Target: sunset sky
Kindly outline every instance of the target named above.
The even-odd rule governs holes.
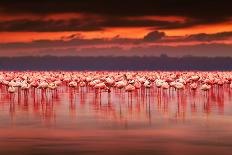
[[[199,56],[232,56],[232,2],[225,0],[155,0],[126,0],[124,1],[116,0],[21,0],[0,0],[0,56],[23,56],[27,55],[32,56],[50,55],[65,56],[144,56],[158,56],[161,54],[165,54],[176,57],[188,55]]]

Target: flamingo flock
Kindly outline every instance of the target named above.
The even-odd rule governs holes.
[[[88,71],[84,72],[52,72],[48,71],[44,72],[37,72],[33,71],[23,72],[6,72],[2,71],[0,74],[0,86],[6,86],[9,93],[14,93],[21,90],[25,92],[29,91],[31,89],[39,89],[43,91],[49,90],[54,91],[59,87],[65,85],[74,89],[84,88],[93,89],[97,92],[104,92],[111,93],[111,89],[115,89],[126,92],[130,93],[141,89],[145,89],[156,88],[159,90],[165,90],[170,89],[177,91],[185,89],[188,89],[192,91],[200,90],[206,92],[215,87],[229,86],[232,90],[232,72],[172,72],[150,71],[142,71],[138,72],[134,71],[128,72],[122,72],[98,71],[92,72]]]

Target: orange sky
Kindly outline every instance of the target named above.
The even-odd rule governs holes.
[[[214,46],[221,45],[225,49],[224,55],[231,55],[230,48],[232,49],[232,22],[231,3],[222,2],[223,0],[217,1],[207,0],[199,2],[185,1],[155,0],[155,3],[151,0],[136,1],[132,0],[127,0],[123,2],[112,0],[87,0],[79,1],[59,0],[55,4],[53,0],[40,1],[14,0],[0,0],[0,55],[35,55],[43,53],[48,55],[55,54],[59,51],[63,55],[74,54],[81,49],[84,49],[82,54],[89,50],[90,55],[94,55],[110,53],[125,53],[125,49],[130,50],[138,55],[142,55],[146,53],[153,55],[159,53],[164,53],[171,47],[170,53],[174,55],[180,53],[180,48],[187,46],[187,49],[181,49],[183,54],[188,51],[193,55],[201,55],[202,50],[206,56],[213,54],[215,55],[220,54]],[[200,46],[197,50],[193,47],[192,54],[189,46]],[[167,49],[157,49],[153,47],[163,46]],[[210,43],[210,49],[207,47]]]
[[[74,34],[80,34],[84,38],[88,39],[95,38],[112,38],[116,36],[118,36],[122,38],[142,38],[148,33],[152,31],[151,28],[147,27],[143,27],[135,28],[133,27],[129,28],[121,27],[119,28],[106,28],[105,30],[101,31],[78,32],[73,31],[63,32],[0,32],[0,36],[1,38],[0,42],[2,43],[13,42],[29,42],[33,40],[38,40],[43,39],[54,40],[61,39],[61,37],[68,36]],[[176,29],[166,30],[159,30],[166,33],[166,35],[171,36],[183,36],[192,34],[203,33],[210,33],[208,34],[215,33],[228,31],[232,31],[232,22],[228,22],[224,23],[207,25],[202,25],[189,28]]]
[[[4,31],[0,32],[0,36],[1,38],[0,43],[17,42],[29,42],[35,40],[39,40],[43,39],[54,40],[60,39],[65,36],[68,36],[74,34],[80,34],[84,38],[88,39],[95,38],[112,38],[116,36],[123,38],[143,38],[147,34],[152,31],[156,30],[160,31],[165,32],[167,36],[183,36],[192,34],[203,33],[208,33],[208,34],[228,31],[232,31],[232,20],[227,22],[201,25],[194,26],[186,28],[164,29],[159,29],[154,26],[150,27],[146,26],[146,27],[139,26],[131,27],[125,27],[121,26],[115,27],[107,27],[102,30],[98,31],[75,31],[43,32],[25,32],[27,31],[19,32],[21,31],[8,32]],[[30,20],[34,21],[39,20],[45,21],[55,20],[63,20],[65,21],[71,19],[79,19],[83,21],[103,21],[105,18],[98,15],[91,14],[77,13],[68,13],[50,14],[44,15],[22,14],[18,15],[16,14],[12,15],[0,13],[0,21]],[[122,18],[130,21],[137,20],[148,20],[155,21],[178,22],[183,23],[187,20],[191,20],[190,18],[178,16],[174,16],[168,15],[170,16],[143,16]]]

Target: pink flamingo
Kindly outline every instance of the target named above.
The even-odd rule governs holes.
[[[198,86],[197,83],[193,82],[195,83],[191,83],[190,86],[191,91],[192,90],[196,90]]]

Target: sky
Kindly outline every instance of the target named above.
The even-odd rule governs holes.
[[[232,2],[228,0],[142,0],[127,0],[123,1],[117,0],[19,0],[0,0],[0,56],[40,56],[44,55],[67,56],[158,56],[162,54],[166,54],[173,57],[179,57],[188,55],[213,57],[218,56],[232,56]]]

